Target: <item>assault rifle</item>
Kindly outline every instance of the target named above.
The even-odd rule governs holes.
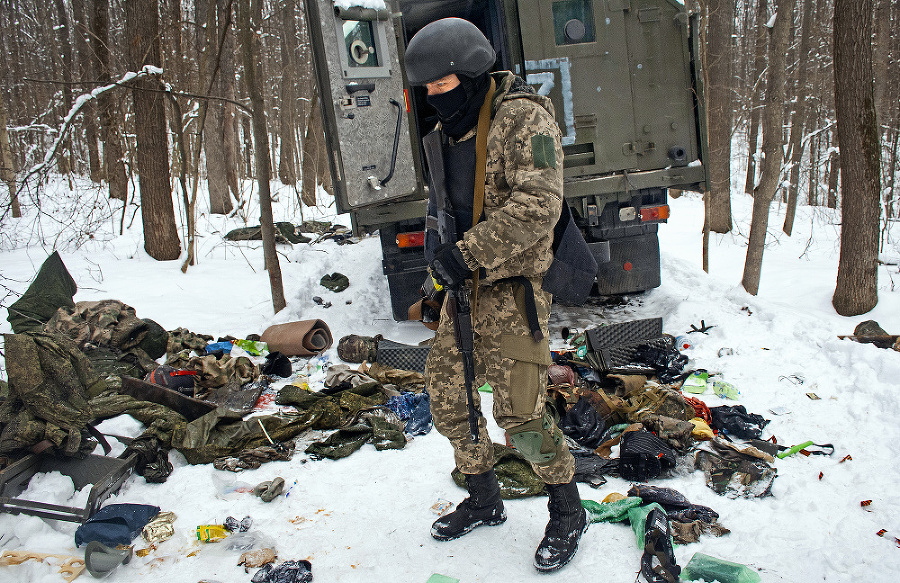
[[[475,379],[474,366],[474,341],[471,310],[468,291],[464,285],[455,290],[447,290],[448,314],[453,321],[457,348],[462,358],[470,434],[473,444],[479,441],[479,414],[475,409],[473,392]],[[431,172],[432,182],[435,192],[436,216],[429,215],[426,219],[426,228],[437,232],[441,243],[455,243],[457,239],[455,216],[444,183],[444,170],[440,132],[430,132],[423,140],[423,146]]]

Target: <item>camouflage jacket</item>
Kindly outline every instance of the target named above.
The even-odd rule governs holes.
[[[134,308],[116,300],[103,300],[77,302],[73,308],[64,307],[59,309],[44,326],[44,331],[51,333],[61,333],[74,340],[82,350],[87,344],[110,346],[125,351],[136,348],[147,334],[147,324],[137,317]]]
[[[560,215],[563,196],[563,180],[561,134],[554,117],[554,109],[550,98],[535,94],[521,79],[509,71],[493,73],[496,86],[492,107],[492,120],[487,138],[487,162],[483,220],[467,231],[458,245],[467,264],[471,269],[484,268],[483,285],[514,275],[541,276],[549,268],[552,258],[553,229]],[[473,129],[461,139],[475,139]]]

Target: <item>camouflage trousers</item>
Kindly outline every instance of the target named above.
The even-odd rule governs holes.
[[[478,474],[490,470],[494,465],[493,451],[485,420],[481,414],[479,387],[488,382],[493,392],[493,417],[501,428],[510,429],[544,417],[547,381],[547,367],[551,363],[548,326],[551,296],[540,289],[540,277],[532,280],[538,317],[544,340],[534,341],[525,317],[525,288],[519,284],[506,281],[480,287],[473,313],[475,379],[472,398],[479,413],[479,442],[473,443],[470,436],[462,359],[456,345],[453,320],[447,315],[448,301],[444,303],[438,328],[427,360],[425,375],[435,428],[452,442],[457,467],[465,474]],[[544,464],[531,463],[535,473],[547,484],[569,483],[574,475],[574,460],[563,439],[556,456]],[[553,424],[551,432],[559,431]]]

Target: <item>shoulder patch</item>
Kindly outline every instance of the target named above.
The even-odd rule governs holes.
[[[534,168],[555,168],[556,164],[555,153],[555,144],[552,136],[545,134],[534,134],[531,139]]]

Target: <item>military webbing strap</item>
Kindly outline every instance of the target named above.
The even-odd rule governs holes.
[[[486,172],[486,142],[491,120],[491,108],[496,87],[495,80],[491,78],[489,88],[479,112],[476,136],[476,152],[472,226],[474,227],[480,220],[483,210],[484,195]],[[475,270],[473,273],[472,310],[474,314],[477,310],[479,270]]]

